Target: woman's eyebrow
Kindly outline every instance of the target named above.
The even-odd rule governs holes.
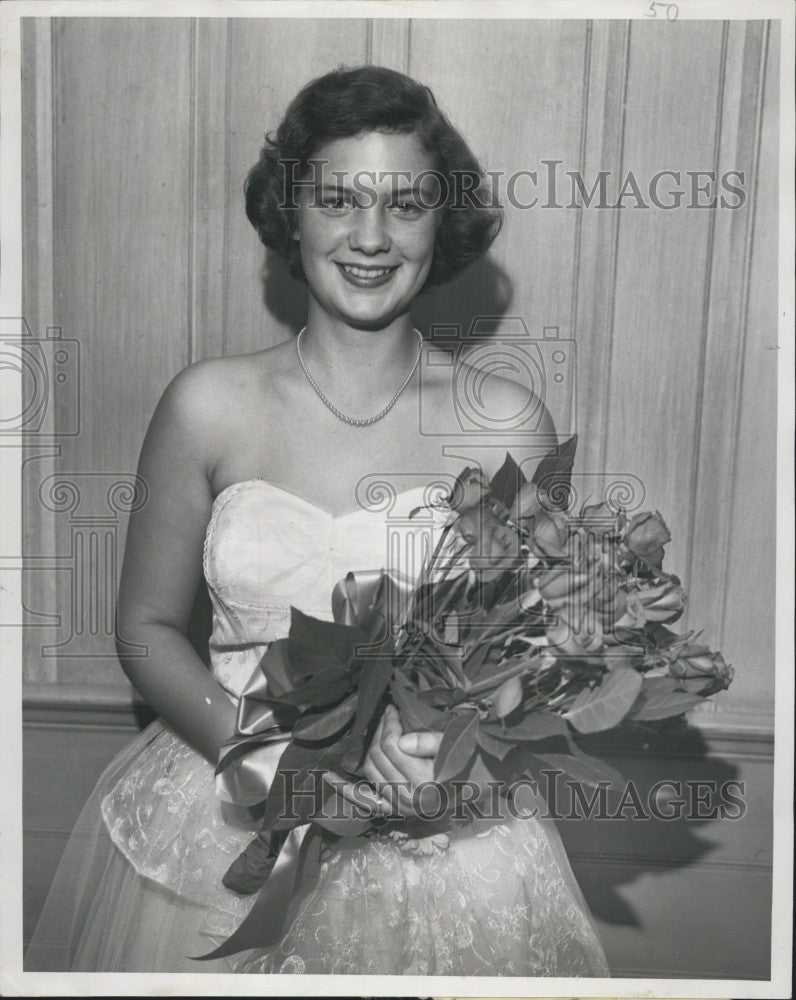
[[[350,194],[354,195],[363,193],[363,191],[373,191],[377,194],[376,189],[372,184],[364,183],[357,186],[352,186],[342,181],[334,183],[324,183],[320,185],[316,185],[315,190],[321,194]],[[417,186],[412,186],[392,187],[389,192],[391,196],[402,197],[414,196],[417,190]]]

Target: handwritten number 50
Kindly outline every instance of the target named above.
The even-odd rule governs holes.
[[[643,15],[650,18],[658,18],[658,8],[665,8],[665,12],[667,20],[672,21],[676,20],[679,12],[679,8],[676,4],[670,3],[658,2],[658,0],[652,0],[649,5],[650,12]]]

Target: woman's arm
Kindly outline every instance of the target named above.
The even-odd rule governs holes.
[[[235,728],[236,708],[186,638],[189,617],[202,572],[203,543],[213,501],[210,476],[219,435],[217,370],[211,362],[197,364],[179,374],[168,386],[155,411],[142,448],[138,471],[148,491],[146,503],[130,517],[117,608],[117,645],[121,662],[129,679],[155,711],[189,743],[214,764],[220,748]],[[144,656],[130,656],[128,643],[144,647]]]

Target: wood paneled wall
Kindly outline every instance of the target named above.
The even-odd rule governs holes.
[[[306,80],[340,64],[378,63],[407,71],[427,83],[491,171],[544,170],[542,160],[561,160],[560,170],[581,170],[588,184],[607,169],[609,197],[631,170],[642,187],[660,170],[743,170],[746,203],[736,210],[634,208],[630,197],[622,210],[513,208],[488,259],[418,304],[418,323],[470,322],[476,314],[522,315],[535,337],[548,325],[577,342],[579,475],[633,473],[645,484],[646,506],[661,510],[674,535],[666,562],[689,582],[691,619],[737,668],[736,680],[715,711],[760,721],[773,707],[774,516],[777,306],[776,281],[778,25],[763,22],[519,21],[316,19],[24,19],[25,312],[36,337],[52,325],[80,343],[80,434],[42,439],[28,449],[24,478],[26,555],[40,558],[26,579],[29,634],[25,674],[28,685],[113,684],[122,681],[108,628],[130,502],[137,502],[131,479],[148,419],[165,384],[186,364],[203,357],[256,350],[289,337],[302,320],[304,295],[280,262],[265,256],[243,213],[242,185],[267,129],[275,127],[288,100]],[[54,430],[68,421],[75,400],[55,392]]]

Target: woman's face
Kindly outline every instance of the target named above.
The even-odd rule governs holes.
[[[378,328],[407,312],[424,283],[431,265],[441,209],[433,207],[439,200],[440,184],[430,173],[434,165],[414,134],[367,133],[333,141],[322,147],[312,158],[322,163],[315,170],[316,187],[303,187],[298,196],[298,230],[295,236],[300,242],[301,260],[312,297],[328,315],[360,328]]]

